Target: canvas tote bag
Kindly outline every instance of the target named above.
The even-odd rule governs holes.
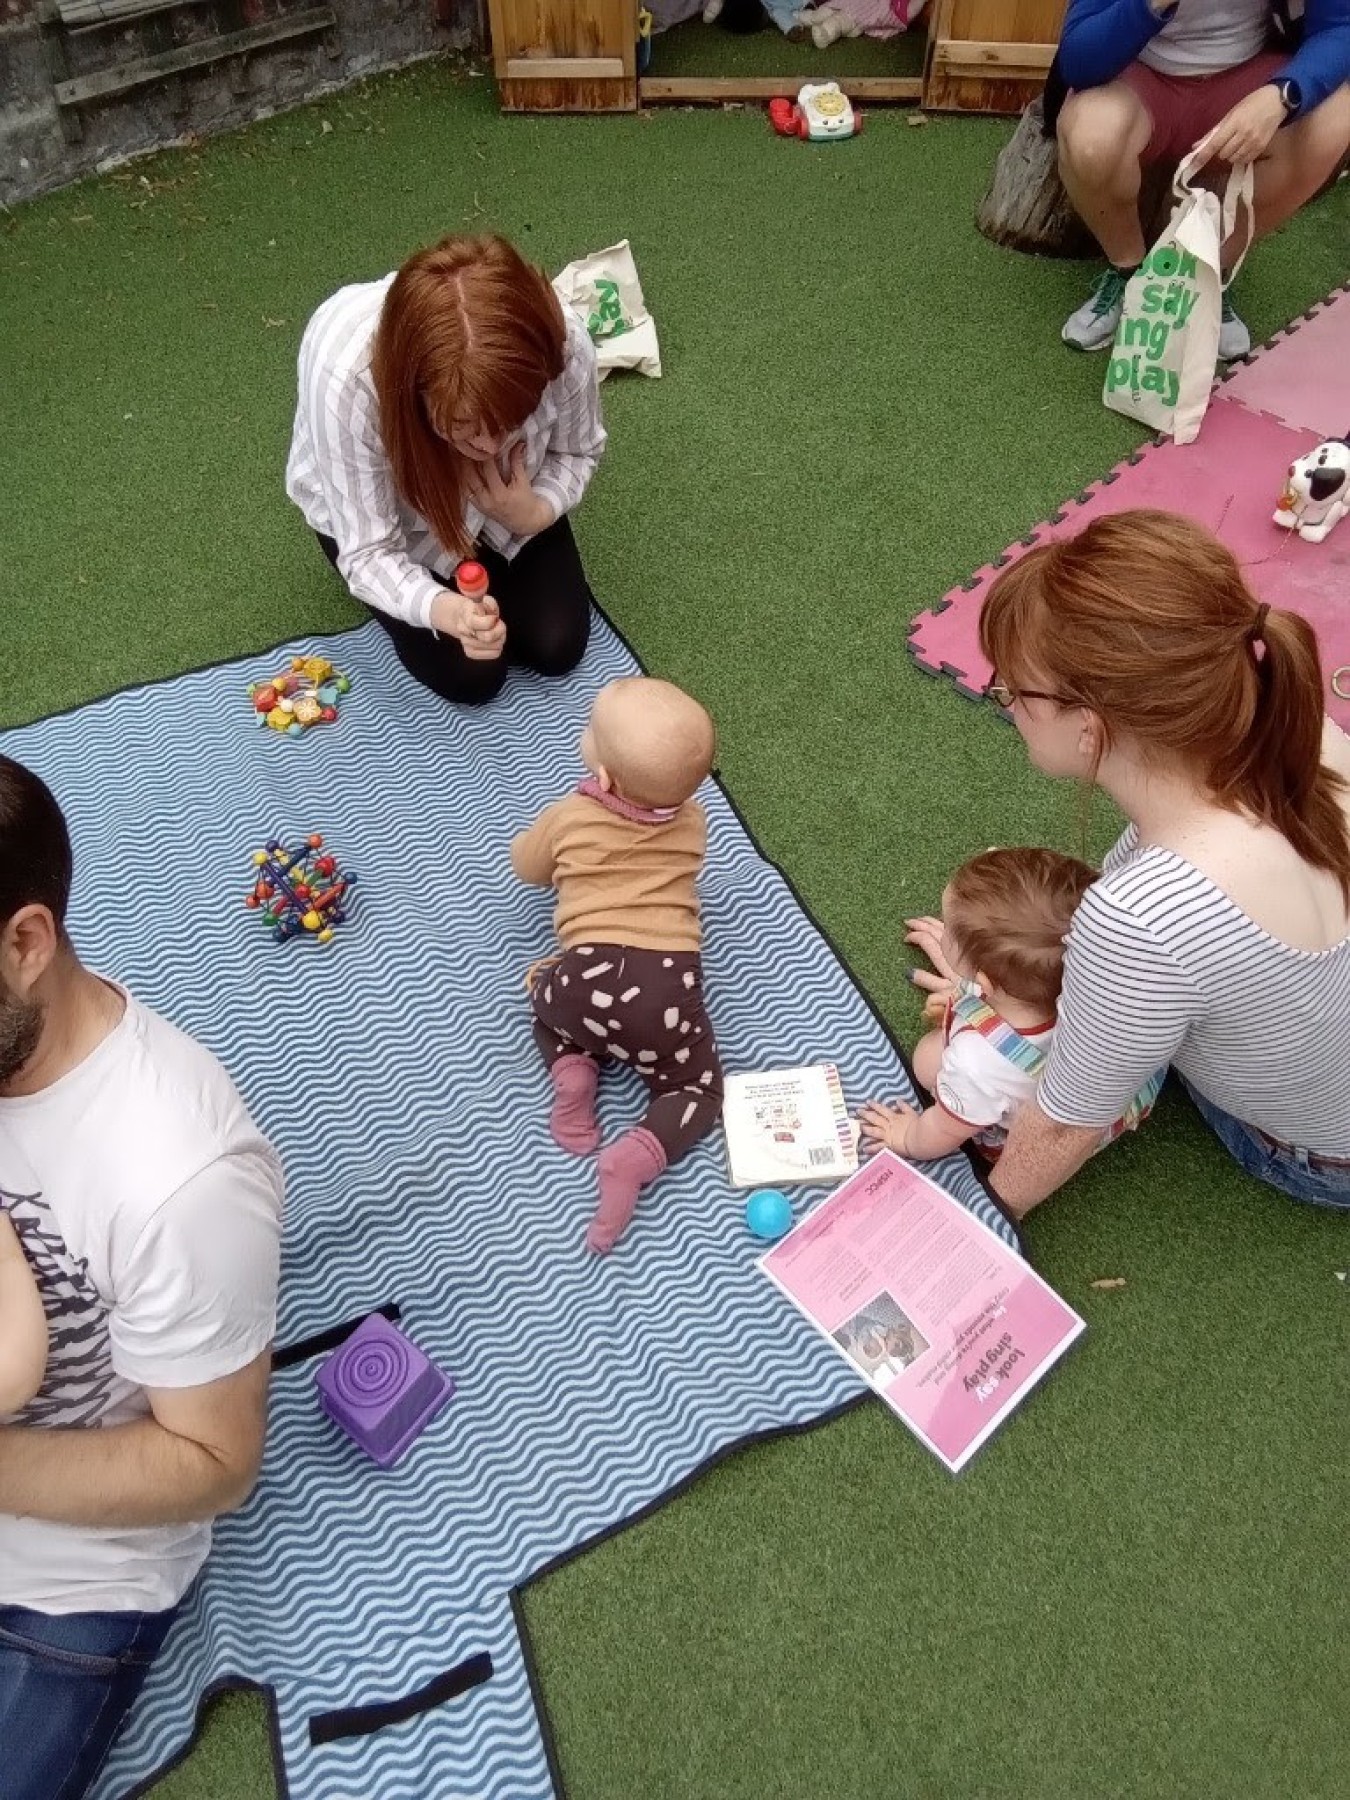
[[[1111,347],[1102,403],[1184,444],[1195,440],[1205,415],[1216,367],[1224,282],[1221,271],[1220,249],[1237,225],[1239,209],[1245,214],[1245,243],[1228,279],[1235,275],[1251,241],[1253,225],[1253,172],[1250,163],[1232,168],[1221,203],[1218,194],[1192,183],[1203,164],[1203,143],[1178,165],[1173,186],[1175,205],[1168,225],[1127,285],[1120,321]]]
[[[596,349],[599,380],[617,369],[631,369],[651,377],[661,376],[661,362],[655,322],[647,308],[629,243],[627,239],[568,265],[555,277],[552,286],[562,302],[574,309],[585,324]]]

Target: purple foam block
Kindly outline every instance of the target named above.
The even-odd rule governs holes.
[[[370,1315],[320,1367],[315,1378],[323,1410],[382,1468],[392,1467],[454,1394],[454,1381],[436,1367],[405,1334],[379,1314]]]

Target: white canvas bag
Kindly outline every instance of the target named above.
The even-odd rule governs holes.
[[[634,369],[647,376],[660,377],[661,363],[655,323],[647,309],[628,240],[565,266],[552,284],[560,300],[579,314],[596,348],[599,377],[602,381],[613,369]]]
[[[1168,225],[1128,283],[1103,389],[1103,404],[1185,444],[1194,440],[1204,417],[1216,368],[1224,286],[1220,249],[1236,226],[1239,207],[1245,210],[1245,241],[1228,279],[1232,280],[1250,244],[1253,226],[1253,175],[1250,163],[1232,168],[1221,203],[1216,193],[1191,183],[1204,161],[1202,144],[1178,165],[1173,186],[1176,203]]]

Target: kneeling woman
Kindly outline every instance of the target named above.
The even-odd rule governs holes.
[[[392,277],[342,288],[319,307],[306,328],[299,355],[299,396],[285,486],[349,588],[387,630],[406,669],[450,701],[481,702],[496,697],[511,662],[554,676],[568,674],[582,658],[588,638],[591,596],[567,516],[581,499],[605,446],[594,351],[582,322],[560,304],[546,277],[500,237],[452,237],[415,254]],[[473,603],[452,587],[453,569],[466,556],[484,563],[490,579],[490,601]]]

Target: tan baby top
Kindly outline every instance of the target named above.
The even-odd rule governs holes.
[[[706,852],[707,826],[702,806],[691,800],[677,808],[650,812],[600,790],[597,783],[589,782],[548,809],[512,842],[512,865],[519,878],[534,885],[552,885],[557,889],[556,930],[565,949],[588,943],[611,943],[642,949],[696,952],[701,948],[696,880]]]

